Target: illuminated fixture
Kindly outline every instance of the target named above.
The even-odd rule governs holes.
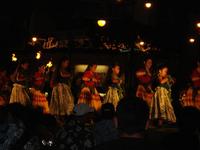
[[[146,2],[145,5],[146,8],[151,8],[152,7],[152,3],[150,2]]]
[[[196,25],[199,29],[200,27],[200,23],[199,21]]]
[[[140,41],[139,45],[140,43],[140,46],[144,46],[145,42],[144,44],[144,41]]]
[[[102,20],[98,20],[97,23],[99,27],[104,27],[106,24],[106,20],[100,19]]]
[[[15,62],[17,61],[16,53],[15,55],[13,52],[12,57],[12,61]]]
[[[32,37],[32,41],[35,42],[37,41],[37,37]]]
[[[49,68],[51,68],[53,65],[52,61],[49,61],[46,66]]]
[[[41,57],[41,51],[40,51],[36,53],[36,57],[35,58],[39,60]]]
[[[194,43],[195,41],[195,39],[194,38],[190,38],[189,41],[190,43]]]

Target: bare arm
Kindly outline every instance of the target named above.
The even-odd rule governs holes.
[[[61,71],[60,73],[61,77],[68,78],[72,75],[69,73],[64,73]]]

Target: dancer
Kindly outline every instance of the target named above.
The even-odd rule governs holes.
[[[121,78],[119,77],[120,71],[120,66],[118,64],[114,64],[116,65],[113,65],[112,69],[112,73],[110,77],[109,82],[110,85],[109,85],[107,93],[105,99],[104,103],[112,103],[114,106],[115,110],[116,110],[118,103],[122,98],[123,100],[123,89],[121,87],[122,82],[123,82]]]
[[[197,62],[197,66],[196,67],[193,71],[191,77],[192,84],[188,89],[184,90],[181,94],[181,103],[183,107],[190,106],[195,107],[200,110],[200,62]]]
[[[18,66],[16,70],[12,76],[11,77],[12,81],[14,82],[10,98],[10,103],[19,103],[23,105],[30,105],[31,103],[29,93],[29,85],[30,81],[29,68],[29,62],[24,60],[18,65]]]
[[[49,113],[49,110],[48,103],[47,99],[43,90],[44,90],[45,82],[47,76],[46,72],[46,68],[44,64],[40,64],[38,68],[38,70],[39,71],[35,72],[33,79],[33,88],[30,89],[32,90],[30,90],[32,94],[32,103],[33,107],[38,108],[36,107],[41,107],[43,111],[43,113]]]
[[[150,110],[150,114],[149,119],[152,120],[158,120],[158,125],[161,126],[162,126],[163,122],[165,121],[169,123],[174,123],[176,122],[176,118],[173,107],[171,103],[172,102],[171,91],[171,87],[174,83],[174,81],[170,75],[168,73],[168,67],[164,65],[160,67],[158,75],[158,80],[159,84],[156,88],[156,89],[153,100],[152,99]]]
[[[74,106],[74,98],[71,91],[71,80],[72,76],[70,68],[70,62],[68,58],[66,57],[64,57],[60,62],[54,73],[52,81],[53,90],[52,91],[52,95],[50,103],[50,113],[53,115],[60,117],[72,114]]]
[[[94,64],[92,65],[88,65],[88,67],[85,72],[82,78],[83,82],[83,87],[80,94],[78,101],[78,103],[85,103],[89,105],[89,106],[93,108],[97,111],[99,111],[101,107],[101,100],[98,92],[96,88],[97,84],[101,81],[100,80],[96,73],[95,73],[97,66],[98,65]]]
[[[144,62],[144,68],[139,69],[136,73],[136,76],[138,80],[138,85],[136,93],[136,97],[143,99],[150,107],[150,104],[152,100],[153,96],[152,83],[152,60],[151,58],[147,58]]]

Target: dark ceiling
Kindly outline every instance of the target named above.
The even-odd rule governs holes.
[[[199,19],[200,21],[200,11],[197,0],[184,1],[178,0],[152,0],[153,6],[150,10],[145,10],[143,6],[145,0],[122,0],[119,2],[121,0],[74,0],[70,1],[66,0],[65,2],[54,1],[54,3],[46,2],[29,1],[27,2],[16,2],[15,4],[12,2],[8,2],[0,5],[0,34],[1,32],[0,47],[3,49],[23,49],[26,40],[35,34],[43,35],[41,34],[65,33],[66,31],[75,32],[81,30],[91,35],[96,29],[95,22],[98,18],[103,17],[109,20],[109,26],[107,31],[109,32],[111,36],[118,36],[123,38],[128,37],[135,36],[136,34],[140,34],[145,37],[149,38],[159,46],[165,49],[174,49],[178,51],[186,45],[187,41],[187,37],[192,34],[198,35],[195,29],[195,22]]]

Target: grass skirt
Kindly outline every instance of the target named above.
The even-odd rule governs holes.
[[[101,100],[99,94],[96,89],[94,89],[94,93],[91,92],[90,88],[86,87],[85,87],[83,88],[82,89],[78,100],[78,104],[82,103],[87,104],[91,107],[95,109],[97,111],[99,111],[101,108],[101,104],[102,106]]]
[[[151,92],[147,92],[147,91],[143,85],[138,85],[136,93],[136,97],[141,98],[143,100],[150,106],[153,98],[153,93]]]
[[[121,96],[119,94],[119,89],[114,87],[109,87],[109,88],[106,95],[104,102],[104,105],[106,103],[110,103],[114,105],[115,110],[116,110],[119,100],[120,102],[120,98]]]
[[[159,119],[169,122],[174,123],[176,122],[176,118],[173,107],[171,103],[170,91],[163,87],[157,87],[155,92],[154,97],[151,103],[150,112],[149,118],[150,120]]]
[[[17,83],[13,84],[13,86],[10,98],[10,103],[19,103],[25,106],[28,105],[32,104],[31,103],[31,101],[26,89],[25,88],[23,85],[19,84],[15,84]]]
[[[54,115],[60,116],[69,115],[73,112],[74,104],[74,98],[71,91],[70,87],[66,84],[62,83],[58,83],[57,86],[56,86],[53,88],[52,95],[50,103],[50,108],[49,106],[50,112],[53,116]]]
[[[49,113],[49,109],[48,102],[44,93],[43,93],[39,90],[37,90],[33,88],[29,91],[31,91],[32,97],[32,105],[34,108],[38,108],[39,107],[40,109],[41,107],[44,113]]]

